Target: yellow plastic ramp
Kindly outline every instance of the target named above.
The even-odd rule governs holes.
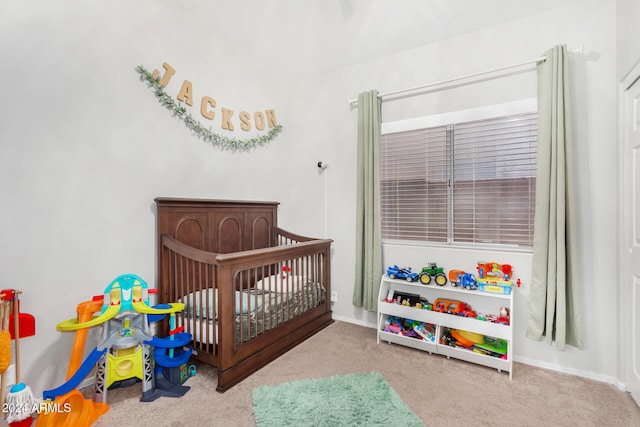
[[[61,332],[74,331],[82,329],[90,328],[102,324],[116,316],[120,311],[121,305],[111,305],[105,312],[100,315],[93,318],[87,322],[79,323],[77,319],[71,319],[61,322],[57,324],[56,329]]]
[[[173,303],[167,304],[171,307],[167,308],[162,308],[160,309],[151,307],[141,301],[132,303],[133,307],[137,312],[145,314],[169,314],[184,311],[184,303]]]

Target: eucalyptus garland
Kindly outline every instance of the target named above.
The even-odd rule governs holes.
[[[249,150],[266,144],[282,131],[282,125],[279,124],[272,128],[267,134],[248,139],[243,139],[229,138],[212,132],[211,128],[206,128],[189,113],[184,106],[180,104],[165,92],[164,87],[159,84],[160,76],[155,80],[150,72],[140,65],[135,69],[140,75],[140,80],[145,82],[147,86],[152,88],[159,103],[170,111],[175,116],[181,119],[190,130],[191,130],[200,138],[214,146],[224,149],[233,151],[242,150]]]

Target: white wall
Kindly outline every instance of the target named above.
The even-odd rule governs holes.
[[[615,2],[591,0],[319,75],[284,81],[268,73],[256,58],[241,54],[224,22],[229,16],[200,13],[196,5],[149,1],[109,2],[91,8],[76,0],[54,5],[44,2],[4,2],[0,8],[0,55],[3,59],[0,160],[1,200],[0,214],[2,286],[23,289],[22,310],[37,317],[37,336],[22,340],[23,381],[39,392],[63,382],[73,337],[55,330],[56,323],[75,316],[75,305],[98,294],[119,274],[136,273],[155,286],[154,196],[279,200],[280,225],[297,233],[333,237],[333,283],[340,296],[334,307],[335,317],[372,325],[375,316],[353,307],[356,135],[357,112],[346,103],[360,92],[374,88],[384,92],[466,74],[537,57],[555,44],[584,45],[589,56],[573,58],[575,134],[579,147],[583,248],[585,349],[561,351],[523,337],[530,268],[526,254],[496,254],[496,261],[512,262],[525,285],[518,292],[515,353],[518,359],[608,380],[615,374],[615,347],[602,345],[615,313],[614,285],[607,265],[614,265],[615,174],[610,173],[616,161],[609,153],[614,143],[616,118]],[[247,153],[230,153],[214,149],[190,135],[182,123],[160,106],[133,69],[140,63],[149,69],[160,68],[165,60],[178,70],[167,91],[174,94],[184,78],[192,82],[196,98],[206,94],[234,111],[274,108],[284,130],[269,146]],[[384,104],[384,118],[391,120],[535,96],[535,74],[530,72],[479,85]],[[408,254],[419,263],[442,255],[423,247]],[[473,263],[477,256],[467,252],[445,256]],[[319,159],[331,165],[323,174],[315,165]],[[397,248],[385,247],[385,257],[391,258]],[[218,23],[226,32],[217,34]]]
[[[617,32],[617,71],[618,81],[621,81],[638,61],[640,57],[640,44],[638,44],[636,35],[638,26],[640,22],[640,2],[633,0],[617,0],[617,20],[616,24]]]
[[[228,33],[216,35],[213,30],[230,16],[212,13],[204,16],[184,2],[109,2],[90,7],[77,0],[57,4],[42,2],[4,2],[0,7],[0,28],[2,67],[0,90],[2,97],[0,160],[0,200],[2,286],[22,289],[22,311],[37,316],[36,336],[22,340],[22,380],[38,392],[63,383],[73,336],[56,332],[56,323],[74,317],[77,304],[99,294],[117,275],[134,272],[155,288],[155,224],[154,197],[163,196],[268,200],[281,201],[279,216],[282,226],[303,234],[323,235],[323,179],[315,167],[321,145],[307,137],[315,116],[306,109],[296,116],[286,112],[290,96],[262,82],[266,71],[237,49]],[[215,98],[219,108],[254,111],[274,108],[284,131],[269,145],[249,153],[223,152],[192,136],[183,123],[164,110],[134,70],[137,65],[160,69],[165,60],[177,70],[166,92],[175,95],[185,78],[192,82],[196,103],[204,94]],[[256,135],[256,130],[225,135],[246,138]],[[214,132],[226,134],[215,121]]]
[[[315,88],[303,81],[296,90],[309,99],[322,98],[324,121],[334,126],[322,128],[328,148],[335,154],[330,158],[328,235],[336,238],[333,283],[339,293],[339,301],[334,306],[335,317],[351,319],[366,324],[375,324],[375,315],[355,308],[351,304],[354,275],[354,218],[344,214],[354,211],[356,111],[348,112],[347,100],[356,98],[359,92],[375,88],[382,93],[443,80],[529,60],[537,57],[556,44],[567,44],[570,50],[584,46],[587,55],[571,57],[574,128],[579,165],[578,186],[582,250],[580,261],[584,340],[584,351],[570,347],[563,353],[546,344],[525,338],[527,298],[531,274],[530,255],[519,253],[475,253],[417,247],[403,251],[395,246],[384,246],[385,264],[400,263],[418,268],[428,261],[454,264],[457,259],[461,268],[471,269],[476,261],[490,258],[499,262],[512,262],[524,285],[516,293],[516,341],[514,349],[517,360],[613,382],[616,374],[616,346],[603,343],[602,337],[610,336],[612,320],[616,318],[615,239],[616,187],[615,160],[616,111],[615,1],[583,1],[544,13],[413,49],[341,70],[314,80]],[[438,113],[536,96],[535,72],[532,67],[529,72],[519,73],[494,81],[383,103],[383,119],[389,121],[432,113]]]
[[[640,2],[633,0],[617,0],[617,76],[620,83],[619,94],[620,107],[619,158],[618,169],[620,178],[619,195],[619,201],[620,207],[618,215],[619,221],[619,271],[618,275],[620,284],[619,301],[619,313],[617,329],[617,337],[619,337],[619,350],[618,377],[621,383],[632,381],[634,374],[632,368],[635,362],[635,357],[632,347],[633,340],[627,339],[634,331],[635,326],[633,322],[633,300],[629,297],[631,290],[627,282],[632,275],[631,266],[626,255],[628,251],[629,231],[627,225],[632,220],[629,216],[630,211],[626,205],[625,200],[628,196],[624,183],[633,181],[631,173],[625,165],[627,152],[622,147],[626,146],[625,133],[626,127],[624,121],[624,98],[623,93],[631,82],[629,74],[632,69],[640,64],[640,46],[636,41],[636,34],[640,17]]]

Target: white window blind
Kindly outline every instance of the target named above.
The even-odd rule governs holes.
[[[534,221],[537,129],[537,113],[533,112],[383,134],[381,140],[381,218],[383,239],[451,243],[503,244],[530,247],[533,243],[533,229]]]

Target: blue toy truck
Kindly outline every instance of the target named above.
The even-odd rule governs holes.
[[[474,290],[478,288],[476,277],[472,273],[467,273],[461,270],[451,270],[449,273],[449,281],[453,287],[460,286],[466,289],[470,290]]]

